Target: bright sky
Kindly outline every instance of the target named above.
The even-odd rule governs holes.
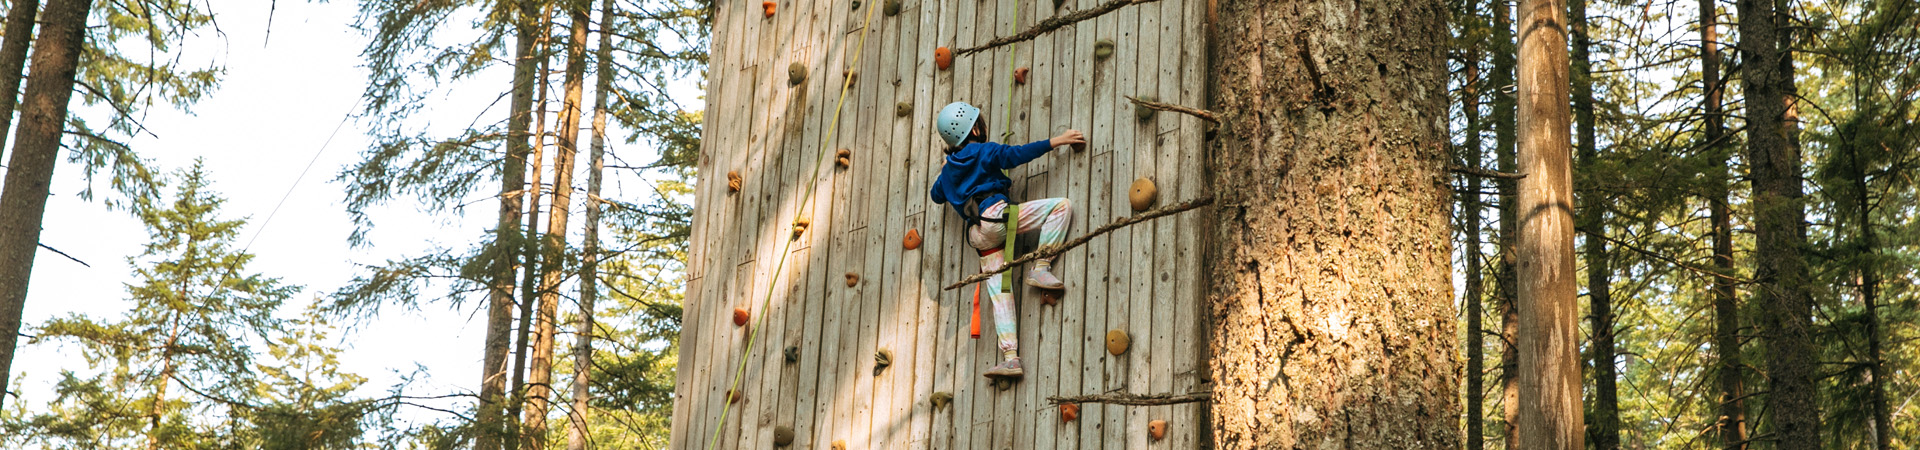
[[[270,42],[265,39],[269,2],[254,0],[213,0],[222,35],[209,32],[187,44],[188,61],[224,63],[227,71],[217,91],[192,108],[192,114],[155,107],[143,121],[159,137],[141,136],[130,143],[159,168],[171,173],[203,157],[215,191],[230,199],[221,212],[224,218],[249,217],[240,245],[259,234],[250,251],[258,256],[249,269],[306,288],[288,305],[286,316],[349,281],[358,266],[417,254],[435,246],[463,248],[494,220],[491,201],[469,211],[470,217],[427,216],[405,202],[379,211],[371,248],[351,249],[345,242],[351,226],[342,206],[342,188],[330,180],[370,143],[363,124],[348,119],[329,145],[322,145],[356,106],[366,79],[359,52],[366,40],[351,27],[357,1],[277,1]],[[88,268],[46,250],[38,252],[25,313],[26,333],[46,319],[77,313],[110,320],[130,307],[123,284],[134,281],[126,258],[138,255],[148,235],[130,214],[78,198],[85,179],[77,166],[63,162],[57,169],[41,241],[92,265]],[[344,370],[371,378],[361,393],[375,396],[419,366],[425,375],[410,393],[429,395],[472,391],[477,385],[484,326],[472,310],[454,310],[442,302],[413,311],[387,307],[381,317],[340,335]],[[13,368],[26,405],[41,405],[53,398],[52,384],[61,370],[88,371],[74,347],[50,343],[26,346]],[[501,90],[476,88],[434,101],[428,115],[436,126],[465,126]],[[506,84],[503,71],[475,81],[489,86]],[[294,189],[270,224],[265,219],[289,188]],[[294,182],[318,151],[318,159],[296,188]]]

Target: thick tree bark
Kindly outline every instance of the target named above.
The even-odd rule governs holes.
[[[1610,292],[1612,270],[1606,240],[1605,207],[1607,201],[1596,183],[1590,182],[1582,196],[1582,225],[1590,235],[1583,241],[1587,272],[1594,392],[1591,409],[1593,413],[1586,428],[1595,450],[1615,450],[1619,448],[1619,423],[1614,316]],[[1569,0],[1568,7],[1571,35],[1572,103],[1575,125],[1575,145],[1581,159],[1582,172],[1590,178],[1598,175],[1593,83],[1590,55],[1591,40],[1585,0]]]
[[[566,236],[569,219],[573,170],[581,119],[589,4],[583,0],[566,1],[570,24],[570,37],[567,42],[562,107],[556,132],[556,152],[553,165],[554,179],[547,231],[542,243],[544,265],[540,293],[540,302],[529,374],[529,408],[526,413],[527,450],[541,450],[546,449],[547,415],[550,410],[552,387],[552,362],[555,351],[555,337],[560,285],[565,277],[563,252],[567,249]]]
[[[1519,181],[1515,275],[1517,279],[1516,306],[1519,315],[1518,356],[1520,449],[1579,449],[1584,447],[1578,319],[1572,238],[1574,229],[1570,162],[1569,65],[1565,4],[1560,0],[1522,0],[1518,7],[1517,117],[1519,169],[1528,176]]]
[[[611,59],[611,28],[613,21],[613,0],[603,0],[601,6],[601,20],[595,70],[596,81],[587,190],[585,228],[583,240],[579,295],[580,309],[574,349],[574,373],[568,450],[586,450],[588,443],[587,421],[590,411],[590,378],[592,371],[592,342],[595,324],[594,316],[597,293],[599,250],[599,226],[602,210],[600,199],[604,165],[606,122],[609,113],[606,103],[613,79]]]
[[[1704,133],[1707,151],[1716,159],[1709,166],[1713,172],[1709,195],[1714,268],[1722,274],[1731,275],[1734,271],[1732,240],[1730,184],[1731,175],[1726,151],[1722,105],[1724,87],[1720,71],[1717,0],[1700,0],[1701,19],[1700,23],[1703,97]],[[1744,376],[1740,348],[1738,299],[1733,281],[1724,277],[1713,277],[1712,294],[1715,319],[1714,346],[1717,355],[1718,415],[1716,422],[1717,434],[1724,450],[1743,450],[1747,448]]]
[[[475,446],[476,450],[500,450],[507,435],[503,413],[506,401],[507,357],[512,346],[512,319],[515,300],[513,293],[516,269],[520,263],[520,219],[526,192],[525,177],[527,157],[531,151],[526,131],[530,125],[536,64],[533,52],[537,28],[531,23],[533,16],[526,1],[510,0],[516,19],[515,58],[508,125],[507,155],[502,159],[502,179],[499,216],[495,231],[488,323],[483,360],[482,388],[477,420],[479,431]]]
[[[1504,426],[1504,449],[1518,448],[1518,418],[1517,351],[1514,346],[1518,333],[1517,312],[1514,306],[1514,296],[1517,289],[1514,269],[1517,220],[1515,183],[1511,181],[1499,182],[1499,262],[1496,271],[1496,295],[1502,318],[1501,387],[1502,422]],[[1490,1],[1493,11],[1491,94],[1493,99],[1492,117],[1494,129],[1497,166],[1499,171],[1514,173],[1516,169],[1515,104],[1511,89],[1514,83],[1515,51],[1511,6],[1506,0]]]
[[[17,106],[20,87],[40,4],[40,0],[12,0],[5,22],[3,38],[0,38],[0,149],[5,149],[7,141],[4,131],[11,126]]]
[[[1767,351],[1767,363],[1769,426],[1780,450],[1811,450],[1819,447],[1819,416],[1813,382],[1814,364],[1811,336],[1811,301],[1806,286],[1808,276],[1803,255],[1806,243],[1799,153],[1791,144],[1786,120],[1787,89],[1792,77],[1780,49],[1781,38],[1773,0],[1738,0],[1740,43],[1744,64],[1743,89],[1746,95],[1748,160],[1751,169],[1756,268],[1754,277],[1757,300],[1768,313],[1760,316],[1760,332]]]
[[[1219,221],[1209,239],[1222,263],[1210,265],[1211,350],[1214,379],[1213,430],[1215,448],[1456,448],[1460,445],[1454,316],[1449,275],[1450,192],[1442,120],[1446,105],[1443,50],[1446,14],[1439,1],[1397,2],[1370,0],[1355,5],[1321,1],[1216,3],[1218,62],[1212,66],[1223,124],[1210,157]]]
[[[53,173],[57,162],[82,45],[91,0],[52,0],[43,13],[45,25],[32,52],[32,70],[27,80],[21,110],[23,114],[16,131],[3,189],[0,194],[0,258],[0,408],[10,393],[11,364],[15,356],[28,287]]]
[[[535,108],[532,123],[532,140],[527,197],[525,239],[522,249],[525,262],[522,272],[522,300],[519,305],[519,318],[514,352],[515,360],[511,389],[515,398],[509,405],[508,415],[513,439],[507,448],[518,449],[525,441],[521,418],[527,402],[525,382],[536,304],[541,295],[538,288],[544,255],[539,248],[540,241],[532,237],[541,235],[539,215],[544,188],[542,180],[543,172],[549,80],[549,43],[545,33],[551,29],[551,8],[542,9],[537,28],[543,34],[536,42],[534,52],[536,60]]]
[[[1483,207],[1481,198],[1482,180],[1477,176],[1468,176],[1467,192],[1463,195],[1465,214],[1464,226],[1465,248],[1462,254],[1465,261],[1465,303],[1467,324],[1466,337],[1466,450],[1480,450],[1484,448],[1484,406],[1485,396],[1484,375],[1485,371],[1483,306],[1485,299],[1481,245]],[[1476,42],[1469,48],[1465,62],[1465,78],[1462,91],[1463,114],[1467,131],[1465,137],[1466,164],[1473,168],[1480,168],[1483,160],[1480,118],[1479,64],[1481,56]],[[1475,12],[1470,9],[1464,16],[1471,18]]]

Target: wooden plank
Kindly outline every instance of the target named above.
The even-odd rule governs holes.
[[[934,281],[926,285],[927,293],[939,303],[936,307],[941,317],[940,327],[936,330],[933,377],[930,397],[940,392],[957,399],[956,378],[957,350],[970,341],[965,336],[970,305],[964,293],[947,293],[939,290],[946,280],[960,275],[958,262],[966,255],[960,249],[961,224],[945,205],[930,205],[927,210],[927,228],[922,232],[929,252],[925,265],[932,272],[922,276]],[[926,47],[922,57],[932,66],[932,52],[939,47],[955,48],[961,11],[967,9],[954,2],[943,2],[936,8],[927,8],[938,20],[934,42]],[[961,406],[950,400],[946,407],[932,409],[928,448],[935,450],[957,449],[956,417],[967,417],[956,414]],[[957,63],[946,70],[934,69],[932,99],[923,109],[933,113],[955,99],[955,93],[964,89],[956,79]],[[932,159],[927,163],[931,173],[925,178],[934,179],[944,157],[943,144],[936,132],[931,134]],[[920,123],[932,127],[930,115]]]
[[[1027,353],[1038,358],[1022,360],[1034,369],[1024,390],[1023,408],[1030,416],[1021,425],[1032,431],[1031,440],[1023,443],[1031,448],[1057,448],[1058,409],[1046,408],[1044,397],[1059,391],[1060,372],[1069,368],[1061,362],[1061,306],[1046,306],[1037,301],[1029,301],[1027,306],[1037,312],[1037,322],[1027,322],[1028,327],[1036,329],[1036,339],[1022,345],[1038,349]],[[1056,127],[1053,114],[1054,52],[1056,33],[1041,36],[1028,45],[1028,84],[1022,88],[1028,99],[1029,117],[1028,140],[1049,138]],[[1072,153],[1070,149],[1058,149],[1035,161],[1037,176],[1031,178],[1027,190],[1038,198],[1066,197],[1066,157]],[[1039,1],[1029,3],[1022,15],[1023,24],[1030,25],[1052,15],[1051,2]],[[1055,264],[1057,274],[1066,275],[1059,269],[1069,269]],[[1063,207],[1072,208],[1071,199]]]
[[[711,402],[712,377],[708,377],[713,351],[703,347],[683,347],[688,364],[676,370],[688,376],[686,387],[676,390],[677,404],[674,428],[679,434],[679,448],[705,439],[704,431],[710,422],[706,411]],[[690,268],[697,274],[706,274],[708,267],[720,267],[714,261],[727,252],[718,248],[719,236],[725,235],[725,223],[717,219],[731,206],[722,177],[702,177],[704,189],[697,190],[696,222],[707,224],[691,245]],[[720,269],[719,274],[698,284],[700,291],[690,291],[683,313],[683,335],[693,335],[700,344],[707,340],[698,338],[710,333],[711,318],[719,302],[719,292],[730,274]],[[731,137],[723,131],[727,123],[724,116],[713,116],[715,120],[703,129],[703,150],[700,157],[703,174],[725,174],[732,159],[725,142]],[[714,89],[709,98],[709,111],[724,110],[734,105],[734,88],[741,84],[737,62],[723,56],[715,59],[710,84]],[[714,30],[716,39],[737,36],[737,7],[717,6]]]
[[[919,5],[903,6],[891,19],[898,29],[895,51],[888,53],[895,75],[889,82],[896,85],[894,104],[907,103],[913,110],[903,117],[893,110],[893,152],[898,160],[891,184],[889,216],[898,217],[889,233],[891,253],[895,257],[888,270],[891,296],[882,299],[882,303],[894,305],[893,329],[884,337],[891,340],[884,343],[894,354],[893,368],[888,369],[892,391],[888,404],[892,408],[887,425],[889,448],[910,448],[924,444],[925,414],[919,414],[920,397],[915,388],[925,380],[918,374],[922,361],[931,357],[931,352],[921,352],[923,329],[920,325],[925,307],[931,300],[922,296],[921,267],[922,252],[905,250],[903,244],[907,231],[920,226],[924,218],[909,205],[925,205],[924,185],[925,145],[917,145],[915,138],[919,131],[927,129],[925,122],[915,120],[926,89],[917,62],[923,33]]]
[[[1096,126],[1104,125],[1109,128],[1109,149],[1112,153],[1111,186],[1109,213],[1116,217],[1130,213],[1125,190],[1135,174],[1132,136],[1134,127],[1128,126],[1131,108],[1119,96],[1132,93],[1135,65],[1131,63],[1138,55],[1127,51],[1134,39],[1132,32],[1137,25],[1137,18],[1129,16],[1130,20],[1124,20],[1118,11],[1096,19],[1101,38],[1114,42],[1114,54],[1103,63],[1108,83],[1101,86],[1096,98],[1097,106],[1105,117],[1096,116]],[[1122,330],[1132,336],[1137,336],[1137,329],[1132,326],[1132,298],[1137,287],[1132,285],[1132,232],[1113,233],[1109,248],[1109,278],[1107,328]],[[1132,418],[1126,407],[1103,405],[1105,447],[1110,449],[1127,448]],[[1102,392],[1127,389],[1131,369],[1139,354],[1130,350],[1127,354],[1109,357]]]
[[[987,446],[987,439],[976,439],[974,429],[978,412],[989,408],[980,401],[986,396],[980,389],[979,375],[983,358],[976,358],[983,340],[964,338],[955,340],[955,366],[952,372],[954,449],[972,449]],[[978,68],[992,59],[975,55],[966,57],[955,57],[952,68],[953,82],[952,100],[985,106],[975,85],[983,85]],[[978,42],[978,8],[972,5],[956,4],[956,34],[950,49],[970,47]],[[963,229],[947,234],[949,254],[956,256],[945,263],[957,273],[971,273],[978,268],[978,259],[965,256],[975,252],[965,240]],[[981,298],[981,311],[983,316],[990,316],[986,298]],[[989,326],[987,317],[982,317],[983,335]],[[971,304],[969,298],[962,301],[963,308],[970,308]],[[968,324],[971,318],[964,318],[959,323]],[[971,310],[967,309],[964,314],[971,314]],[[964,224],[957,222],[964,229]]]
[[[1204,272],[1198,268],[1206,253],[1198,237],[1207,234],[1205,215],[1213,212],[1214,208],[1205,208],[1200,211],[1181,215],[1177,220],[1182,226],[1181,240],[1182,272],[1177,275],[1180,302],[1176,307],[1176,322],[1188,328],[1176,334],[1175,391],[1188,392],[1201,388],[1200,381],[1206,379],[1208,329],[1204,290]],[[1206,59],[1205,10],[1202,2],[1180,2],[1184,19],[1180,21],[1182,36],[1179,99],[1183,104],[1206,108],[1206,74],[1210,69]],[[1204,123],[1198,119],[1182,115],[1178,139],[1182,147],[1178,164],[1182,183],[1177,190],[1183,199],[1197,197],[1210,191],[1204,170]],[[1171,429],[1175,448],[1197,448],[1209,422],[1208,403],[1175,406],[1174,418],[1189,421],[1188,425]]]
[[[1071,108],[1067,109],[1073,125],[1087,134],[1090,149],[1075,155],[1075,167],[1076,224],[1093,224],[1104,220],[1108,215],[1111,156],[1102,157],[1099,149],[1111,144],[1101,139],[1110,139],[1110,130],[1104,138],[1096,133],[1094,93],[1096,75],[1103,71],[1093,62],[1092,49],[1099,37],[1096,21],[1072,25],[1073,38],[1063,43],[1061,47],[1071,49],[1072,58],[1058,58],[1064,63],[1062,75],[1070,73],[1070,94]],[[1076,265],[1078,272],[1084,272],[1082,287],[1071,292],[1068,300],[1070,320],[1077,320],[1079,335],[1065,350],[1077,349],[1079,373],[1063,376],[1061,392],[1067,394],[1101,391],[1106,361],[1103,341],[1106,328],[1108,252],[1109,238],[1098,237],[1072,258],[1085,264]],[[1083,405],[1079,419],[1068,431],[1078,442],[1077,449],[1100,450],[1102,442],[1103,409],[1097,405]],[[1091,5],[1088,0],[1070,0],[1063,10],[1080,10]],[[1077,448],[1063,444],[1060,448]]]
[[[1019,112],[1023,112],[1012,78],[1012,72],[1019,64],[1020,54],[1026,53],[1024,48],[1009,46],[993,52],[994,61],[984,79],[990,82],[994,108],[987,115],[993,119],[990,129],[996,140],[1012,146],[1022,142],[1024,123],[1019,117]],[[1018,439],[1017,424],[1026,424],[1021,418],[1022,408],[1019,399],[1026,389],[1023,381],[1006,390],[993,389],[993,414],[990,419],[991,438],[995,449],[1013,448]],[[982,39],[988,39],[1017,32],[1017,10],[1021,0],[993,0],[994,14]],[[1032,320],[1024,315],[1023,301],[1032,298],[1026,295],[1021,273],[1015,268],[1012,289],[1016,340],[1021,344],[1032,344]],[[1024,181],[1030,167],[1019,167],[1007,171],[1013,182],[1010,192],[1011,200],[1017,202],[1032,198],[1027,196]],[[996,346],[992,351],[997,357],[1000,352]],[[1008,226],[1015,225],[1011,217]],[[990,359],[997,363],[1001,358]]]
[[[790,420],[791,402],[782,389],[791,385],[791,378],[783,376],[786,371],[782,351],[790,333],[797,335],[798,323],[787,320],[792,300],[796,265],[786,224],[791,223],[802,196],[796,183],[798,169],[796,143],[799,126],[806,113],[806,105],[799,92],[788,85],[780,75],[788,64],[805,58],[798,34],[801,28],[798,14],[777,14],[771,18],[761,18],[769,28],[770,49],[763,47],[768,59],[769,74],[762,81],[770,96],[769,118],[761,132],[767,153],[761,193],[763,216],[755,231],[759,277],[756,281],[762,297],[754,299],[753,314],[761,329],[756,331],[752,348],[755,383],[741,390],[750,394],[742,415],[745,426],[742,448],[758,448],[770,444],[777,421]]]
[[[1152,309],[1154,296],[1167,294],[1159,290],[1155,278],[1155,233],[1152,225],[1132,227],[1130,282],[1135,286],[1130,295],[1128,326],[1133,348],[1128,352],[1129,368],[1126,384],[1128,393],[1149,394],[1153,363],[1158,357],[1151,345],[1155,322]],[[1117,11],[1120,25],[1125,29],[1117,42],[1117,55],[1128,58],[1135,63],[1132,80],[1127,79],[1127,70],[1122,68],[1118,90],[1122,95],[1137,95],[1157,89],[1157,33],[1145,32],[1145,24],[1154,19],[1152,14],[1141,15],[1141,6],[1133,6]],[[1142,125],[1134,114],[1117,113],[1127,125],[1115,125],[1133,130],[1133,177],[1155,177],[1156,163],[1152,142],[1156,136],[1151,126]],[[1127,427],[1125,431],[1129,450],[1149,448],[1150,441],[1146,432],[1151,408],[1127,407]],[[1124,96],[1114,99],[1115,104],[1128,113],[1134,109]]]
[[[1156,291],[1161,294],[1153,297],[1153,309],[1155,317],[1176,319],[1161,322],[1154,327],[1152,341],[1153,357],[1149,391],[1153,393],[1173,392],[1176,359],[1181,355],[1176,351],[1174,338],[1182,330],[1190,328],[1190,324],[1178,321],[1175,304],[1191,304],[1193,300],[1182,297],[1176,273],[1187,271],[1187,252],[1180,251],[1176,239],[1183,234],[1178,229],[1182,223],[1176,220],[1157,220],[1154,225],[1155,233]],[[1182,7],[1177,1],[1144,6],[1151,14],[1143,12],[1143,29],[1157,34],[1159,41],[1155,70],[1157,74],[1157,91],[1155,95],[1161,101],[1180,102],[1179,86]],[[1182,121],[1179,114],[1161,113],[1153,118],[1154,145],[1156,152],[1158,178],[1165,187],[1160,204],[1170,204],[1187,199],[1182,194],[1187,184],[1195,181],[1180,176],[1179,160],[1186,147],[1176,134]],[[1191,429],[1191,420],[1173,416],[1175,406],[1157,406],[1148,410],[1153,419],[1166,420],[1170,429]],[[1177,448],[1178,439],[1165,439],[1155,443],[1154,448]],[[1153,27],[1148,25],[1148,15],[1160,18]]]
[[[930,144],[932,117],[938,106],[933,103],[937,70],[929,57],[941,30],[938,20],[940,2],[916,2],[900,14],[903,20],[916,20],[914,43],[901,49],[899,55],[913,80],[912,113],[906,120],[911,132],[905,141],[911,157],[907,164],[909,171],[905,212],[918,216],[907,225],[920,233],[923,243],[919,250],[912,250],[904,263],[912,275],[901,277],[910,283],[904,297],[914,299],[915,317],[913,324],[914,343],[910,398],[906,413],[911,419],[908,437],[910,450],[930,449],[934,414],[929,400],[933,391],[938,337],[942,322],[940,298],[930,285],[938,285],[938,252],[927,234],[932,220],[925,216],[942,214],[945,210],[927,208],[931,202],[927,195],[932,166],[938,159],[936,146]],[[928,282],[930,272],[935,282]]]
[[[1081,390],[1081,376],[1084,369],[1083,346],[1088,336],[1084,327],[1088,289],[1093,286],[1088,281],[1087,253],[1080,251],[1057,257],[1054,263],[1068,289],[1056,309],[1060,312],[1053,326],[1057,329],[1054,346],[1058,355],[1058,378],[1047,395],[1069,395]],[[1048,78],[1051,125],[1047,134],[1057,134],[1068,129],[1084,129],[1086,122],[1077,120],[1080,112],[1076,110],[1077,73],[1088,71],[1079,69],[1090,66],[1077,66],[1078,27],[1068,27],[1054,32],[1051,55],[1036,66],[1035,71],[1045,70]],[[1056,150],[1054,177],[1059,189],[1070,199],[1072,221],[1069,236],[1084,231],[1088,225],[1086,206],[1090,204],[1088,185],[1090,153],[1076,152],[1072,148]],[[1053,435],[1051,448],[1079,449],[1079,422],[1061,422],[1057,407],[1046,424]],[[1071,11],[1063,6],[1058,12]],[[1054,16],[1056,11],[1048,11],[1048,16]]]
[[[831,2],[812,2],[809,11],[799,12],[807,26],[803,35],[808,47],[805,65],[811,72],[800,88],[805,90],[809,103],[799,144],[800,169],[794,179],[810,181],[814,184],[805,202],[800,205],[794,217],[809,217],[810,229],[799,238],[803,248],[796,250],[796,261],[804,264],[797,273],[795,298],[805,306],[799,310],[802,331],[796,336],[790,332],[788,345],[797,349],[800,359],[791,365],[795,386],[792,417],[782,424],[792,427],[794,435],[793,449],[814,447],[819,421],[832,419],[819,414],[823,400],[818,395],[822,372],[822,349],[823,317],[828,306],[826,301],[827,278],[831,271],[826,268],[832,225],[828,217],[834,184],[830,162],[823,164],[821,160],[831,158],[831,149],[822,148],[821,141],[825,126],[838,98],[838,90],[829,87],[828,77],[818,75],[821,67],[828,67],[829,55],[842,53],[834,43],[838,36],[831,25],[838,22],[817,20],[822,15],[831,16]]]
[[[992,427],[996,411],[994,403],[998,390],[980,376],[981,372],[999,362],[1002,358],[997,346],[991,302],[993,292],[981,292],[981,317],[982,338],[974,341],[972,363],[962,371],[973,388],[973,414],[968,432],[972,434],[972,444],[969,449],[1006,448],[993,440]],[[993,74],[1004,61],[1003,51],[994,51],[971,56],[972,67],[971,92],[967,100],[983,109],[982,117],[990,121],[989,133],[998,133],[1004,124],[997,99]],[[972,17],[973,38],[967,46],[991,39],[997,31],[997,0],[991,5],[978,2],[980,11]]]
[[[903,223],[905,169],[901,141],[897,136],[903,122],[895,112],[901,88],[910,88],[901,80],[899,50],[906,31],[903,22],[876,11],[872,20],[876,28],[874,36],[880,38],[879,53],[873,54],[876,94],[872,107],[872,120],[865,122],[874,132],[874,141],[887,163],[874,169],[887,180],[886,184],[876,185],[871,222],[878,230],[870,230],[870,236],[877,241],[868,250],[876,254],[869,264],[874,288],[870,296],[878,311],[873,324],[876,329],[872,351],[887,350],[896,364],[911,356],[900,347],[898,316],[901,311],[900,283],[901,240],[904,236]],[[869,434],[875,440],[867,448],[900,448],[906,445],[895,440],[895,386],[911,380],[898,375],[904,371],[891,366],[873,377],[873,419]]]
[[[844,441],[852,443],[855,437],[866,432],[865,424],[857,423],[853,416],[855,409],[863,400],[854,398],[857,380],[863,377],[862,368],[857,366],[861,358],[858,344],[861,318],[857,305],[860,297],[859,290],[830,282],[830,290],[837,291],[834,313],[839,317],[839,336],[835,361],[838,366],[833,397],[834,433],[825,442]],[[835,232],[835,253],[845,260],[836,265],[843,271],[849,271],[864,266],[865,252],[865,229],[843,233]]]

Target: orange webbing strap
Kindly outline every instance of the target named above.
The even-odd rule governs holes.
[[[980,295],[981,287],[976,283],[973,299],[973,305],[970,328],[971,338],[978,339],[981,337],[980,316]]]

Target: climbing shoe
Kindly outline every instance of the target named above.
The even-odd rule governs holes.
[[[1023,377],[1024,373],[1019,364],[1019,358],[1013,358],[1006,361],[987,370],[984,374],[985,377],[992,379],[1017,380]]]
[[[1064,289],[1064,283],[1053,274],[1051,273],[1050,266],[1046,265],[1036,265],[1029,273],[1026,279],[1026,284],[1030,286],[1042,289],[1055,290]]]

